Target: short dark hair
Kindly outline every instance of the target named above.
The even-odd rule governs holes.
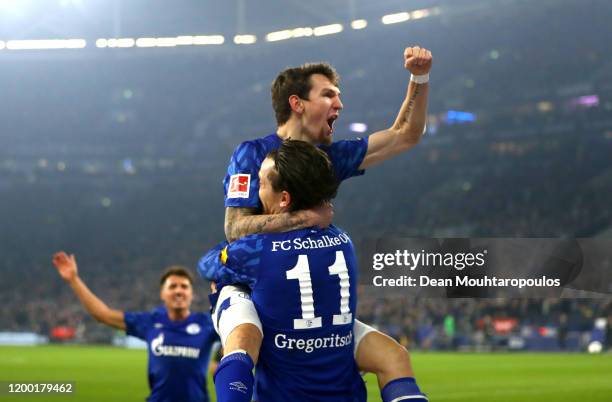
[[[291,109],[288,98],[292,95],[296,95],[303,99],[308,99],[308,95],[312,87],[310,77],[314,74],[320,74],[325,76],[331,81],[333,85],[338,86],[339,80],[339,76],[335,69],[330,65],[326,63],[307,63],[297,67],[288,68],[279,73],[279,74],[273,82],[271,87],[272,105],[275,112],[276,119],[278,126],[282,125],[288,121],[291,115]]]
[[[293,211],[312,208],[332,199],[336,196],[339,183],[334,173],[332,164],[327,154],[322,150],[307,142],[289,139],[284,141],[280,147],[269,153],[267,157],[275,163],[275,170],[268,175],[272,188],[275,192],[286,191],[291,195],[291,204],[289,210]]]
[[[182,266],[177,265],[173,265],[166,268],[163,272],[160,278],[160,287],[164,287],[163,286],[166,280],[170,276],[178,276],[182,277],[187,278],[193,287],[193,277],[190,271],[186,268]]]

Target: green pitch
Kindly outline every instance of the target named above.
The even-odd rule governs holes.
[[[413,362],[421,388],[427,392],[431,401],[468,402],[573,402],[577,401],[608,402],[612,400],[612,355],[562,354],[481,354],[413,353]],[[107,347],[47,346],[43,347],[0,347],[0,381],[71,381],[76,383],[76,393],[72,396],[0,396],[0,402],[19,401],[71,401],[75,402],[142,401],[148,393],[146,378],[146,352],[142,350],[129,350]],[[366,379],[369,393],[369,401],[380,401],[375,378],[368,375]]]

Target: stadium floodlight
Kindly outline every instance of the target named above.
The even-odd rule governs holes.
[[[391,24],[403,22],[407,21],[411,18],[410,13],[406,12],[400,12],[402,13],[389,14],[382,17],[382,23],[385,24]]]
[[[135,43],[135,40],[132,38],[121,38],[117,39],[117,47],[124,48],[134,47]]]
[[[300,28],[296,28],[292,30],[292,37],[295,38],[304,37],[308,37],[313,35],[313,29],[309,27],[304,27]]]
[[[108,39],[102,38],[96,40],[96,47],[101,48],[109,47],[110,48],[116,48],[114,47],[125,48],[134,47],[136,41],[132,38],[110,38]]]
[[[313,28],[309,27],[302,27],[298,28],[273,32],[266,34],[266,41],[271,42],[289,39],[293,38],[308,37],[313,36],[314,32]]]
[[[139,47],[145,47],[143,48],[150,47],[154,47],[158,44],[156,38],[138,38],[136,41],[136,46]]]
[[[411,19],[421,19],[430,16],[430,12],[431,13],[429,9],[423,9],[419,10],[416,10],[411,12],[410,15]]]
[[[221,35],[210,35],[206,36],[195,36],[193,37],[194,41],[193,45],[220,45],[224,43],[225,42],[225,38]]]
[[[237,44],[255,44],[257,39],[255,35],[235,35],[234,38],[234,43]]]
[[[161,37],[156,39],[156,46],[159,47],[173,47],[177,45],[177,38],[175,37]]]
[[[364,19],[359,19],[351,22],[351,25],[352,29],[357,30],[363,29],[367,27],[367,21]]]
[[[6,47],[11,50],[30,50],[53,49],[78,49],[86,47],[86,40],[82,39],[42,39],[40,40],[10,40],[6,43]]]
[[[321,36],[339,33],[343,31],[343,26],[344,25],[336,23],[338,24],[333,24],[322,26],[315,27],[313,30],[314,36]]]
[[[178,45],[184,46],[188,45],[192,45],[194,44],[194,40],[193,36],[178,36],[176,39],[177,46]]]
[[[175,37],[167,37],[151,38],[149,37],[136,39],[135,46],[145,48],[150,47],[170,47],[196,45],[219,45],[223,44],[225,40],[222,35],[207,35],[194,36],[183,35]]]
[[[289,39],[293,37],[292,31],[290,30],[281,30],[283,31],[279,31],[268,33],[266,36],[266,41],[271,42]]]

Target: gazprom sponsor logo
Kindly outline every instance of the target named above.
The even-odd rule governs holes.
[[[156,338],[151,341],[151,350],[153,355],[157,356],[178,357],[182,357],[195,359],[199,358],[200,350],[199,348],[194,348],[182,346],[166,345],[163,344],[164,340],[164,334],[160,333]]]
[[[352,347],[353,341],[353,333],[351,330],[347,335],[341,336],[337,334],[333,334],[327,337],[311,338],[292,338],[282,333],[277,334],[274,338],[275,346],[280,349],[295,350],[300,350],[306,353],[311,353],[316,350],[320,349],[345,347],[350,346]]]

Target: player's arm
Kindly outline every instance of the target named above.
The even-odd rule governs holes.
[[[243,284],[251,286],[257,281],[257,269],[261,244],[261,240],[256,236],[247,236],[231,243],[225,242],[220,243],[206,253],[198,262],[198,272],[203,278],[215,283],[224,285],[231,284]]]
[[[411,80],[408,86],[407,93],[394,124],[388,129],[377,132],[369,136],[367,153],[359,168],[364,169],[373,166],[391,158],[411,148],[419,142],[425,130],[427,115],[429,84],[425,83],[420,84]],[[430,51],[424,48],[416,47],[407,47],[404,52],[404,66],[415,76],[428,75],[432,65],[432,56]]]
[[[123,311],[115,310],[110,308],[92,292],[80,278],[78,274],[78,268],[74,254],[69,256],[65,252],[61,251],[53,255],[53,263],[61,277],[70,285],[78,299],[88,312],[98,321],[104,324],[120,329],[125,330],[126,328]]]
[[[242,237],[253,234],[284,232],[314,226],[326,227],[331,224],[333,216],[333,209],[330,203],[313,209],[269,215],[260,215],[257,208],[237,207],[226,207],[224,228],[226,237],[230,242]]]

